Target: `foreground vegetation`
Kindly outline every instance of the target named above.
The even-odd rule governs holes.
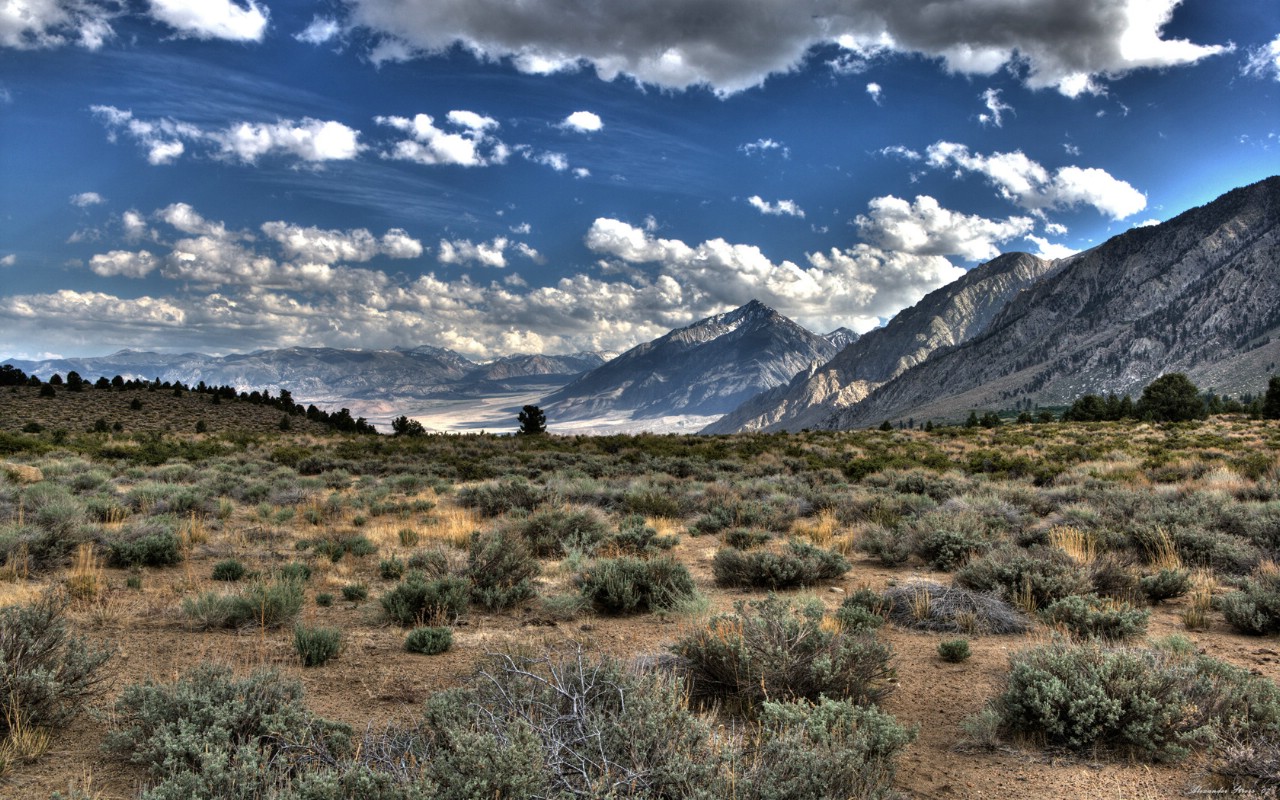
[[[732,437],[360,436],[247,427],[225,432],[50,430],[0,433],[0,693],[3,772],[14,787],[50,763],[50,743],[70,734],[77,714],[101,714],[98,746],[151,798],[524,797],[889,797],[896,764],[918,733],[884,710],[904,670],[887,632],[916,631],[935,637],[937,662],[963,665],[986,637],[1010,637],[1006,678],[955,740],[970,753],[1013,746],[1127,761],[1182,762],[1195,753],[1199,784],[1248,790],[1275,785],[1280,696],[1271,680],[1196,650],[1185,637],[1215,627],[1226,635],[1274,636],[1280,629],[1280,427],[1241,416],[1180,423],[1071,423]],[[357,647],[390,635],[406,665],[451,658],[457,674],[406,702],[396,719],[331,718],[312,709],[310,691],[360,677],[343,671]],[[653,617],[680,623],[640,648],[583,634]],[[145,649],[161,636],[203,644],[162,670]],[[262,648],[259,670],[228,668],[224,641]],[[897,575],[876,588],[847,585],[856,564]],[[1147,637],[1153,613],[1174,614],[1185,636]],[[503,640],[478,638],[487,630],[514,632]],[[517,634],[535,624],[550,635]]]

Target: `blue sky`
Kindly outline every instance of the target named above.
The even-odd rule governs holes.
[[[104,354],[121,348],[228,352],[287,346],[448,347],[474,358],[540,351],[619,350],[756,297],[819,332],[842,326],[865,332],[981,261],[1014,249],[1060,257],[1280,171],[1280,9],[1273,0],[808,0],[524,0],[346,0],[316,3],[249,0],[0,0],[0,357]]]

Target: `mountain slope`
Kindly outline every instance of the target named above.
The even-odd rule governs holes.
[[[586,374],[541,401],[550,420],[576,420],[627,414],[635,418],[653,418],[671,415],[710,415],[724,413],[758,392],[786,382],[799,371],[832,358],[836,348],[823,337],[809,331],[755,300],[736,310],[707,318],[638,346]]]
[[[784,389],[774,389],[751,399],[720,420],[704,429],[703,433],[728,433],[747,430],[795,430],[818,425],[838,408],[858,402],[882,384],[922,362],[941,348],[953,346],[981,333],[1012,298],[1056,268],[1056,263],[1021,253],[1003,255],[972,270],[958,280],[927,295],[914,306],[899,313],[886,326],[863,335],[820,368],[796,376]]]
[[[910,414],[918,418],[960,415],[970,408],[1009,408],[1020,402],[1065,403],[1086,392],[1134,393],[1163,372],[1184,371],[1204,386],[1227,392],[1260,390],[1264,362],[1275,368],[1280,327],[1280,176],[1232,191],[1160,225],[1131,230],[1071,259],[1060,271],[1037,284],[1005,307],[983,334],[908,371],[875,391],[863,402],[827,417],[823,427],[856,427]]]

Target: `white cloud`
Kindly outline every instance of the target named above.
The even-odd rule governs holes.
[[[5,0],[0,6],[0,47],[19,49],[37,49],[57,47],[72,42],[91,50],[96,50],[115,34],[110,21],[117,13],[115,3],[92,0]]]
[[[881,105],[883,89],[880,84],[873,82],[869,82],[865,88],[867,93],[877,105]]]
[[[1045,238],[1028,234],[1025,238],[1033,243],[1037,246],[1037,250],[1034,254],[1041,258],[1050,260],[1064,258],[1080,252],[1065,245],[1050,242]]]
[[[573,176],[578,179],[583,179],[591,176],[591,173],[589,169],[582,167],[577,167],[572,169]]]
[[[90,260],[90,268],[95,274],[106,277],[115,276],[121,276],[133,278],[141,278],[152,272],[160,263],[152,253],[145,251],[134,252],[119,250],[114,250],[104,254],[94,255]]]
[[[510,227],[511,232],[518,235],[527,235],[532,232],[532,228],[531,224],[527,222],[524,222]]]
[[[959,172],[976,172],[985,176],[1004,198],[1026,209],[1036,211],[1087,205],[1118,220],[1136,214],[1146,206],[1146,197],[1131,185],[1098,168],[1062,167],[1052,173],[1020,151],[1009,153],[998,152],[988,156],[973,153],[964,145],[941,141],[929,146],[927,153],[929,165],[936,167],[954,167]]]
[[[11,253],[0,258],[0,267],[11,267],[17,264],[17,259],[16,254]]]
[[[754,142],[746,143],[738,147],[739,151],[749,156],[760,154],[762,155],[772,151],[778,151],[785,158],[790,158],[790,149],[782,143],[770,138],[761,138]]]
[[[104,198],[97,192],[83,192],[70,196],[70,203],[81,208],[86,208],[90,206],[101,204],[105,202]]]
[[[154,238],[155,234],[148,226],[142,214],[135,210],[130,209],[122,214],[121,221],[126,240],[130,242],[137,242],[144,238]]]
[[[1132,224],[1133,228],[1149,227],[1162,224],[1161,220],[1154,218],[1149,218],[1149,219]]]
[[[1065,235],[1068,233],[1068,229],[1065,225],[1050,222],[1045,224],[1044,228],[1047,233],[1053,235]]]
[[[439,0],[409,5],[401,0],[350,0],[351,21],[381,37],[374,56],[406,58],[442,54],[457,44],[484,60],[507,59],[522,73],[544,74],[590,67],[605,81],[624,75],[639,82],[676,90],[703,85],[724,96],[762,84],[770,75],[795,71],[818,45],[836,46],[842,52],[828,63],[843,73],[860,70],[869,59],[888,53],[913,53],[939,59],[952,72],[988,75],[1014,64],[1030,88],[1054,87],[1068,96],[1101,91],[1103,82],[1136,69],[1191,64],[1227,48],[1160,36],[1181,0],[984,0],[926,4],[919,0],[832,0],[819,6],[787,0],[726,3],[721,0],[651,0],[641,8],[625,3],[605,3],[584,14],[580,0]]]
[[[380,255],[401,259],[420,257],[424,251],[421,242],[411,237],[403,229],[391,229],[379,239],[366,229],[357,229],[346,231],[321,229],[290,224],[282,221],[273,221],[262,224],[261,229],[268,238],[279,243],[286,258],[325,265],[340,262],[363,262]]]
[[[524,257],[540,264],[543,260],[541,254],[534,248],[523,242],[514,242],[503,236],[497,236],[490,242],[473,243],[470,239],[448,240],[440,240],[437,259],[441,263],[458,265],[472,263],[487,267],[504,268],[509,264],[506,254],[509,248]]]
[[[268,11],[254,0],[239,0],[248,6],[244,7],[231,0],[149,0],[151,17],[176,29],[180,36],[201,39],[218,39],[234,41],[262,41],[268,25]]]
[[[381,155],[385,158],[410,161],[427,165],[452,165],[474,167],[505,163],[509,156],[510,148],[486,131],[497,127],[496,121],[473,112],[456,110],[450,112],[445,119],[458,130],[452,132],[436,126],[433,117],[420,112],[411,119],[397,116],[381,116],[374,118],[377,123],[409,134],[410,138],[399,141]]]
[[[804,218],[805,213],[794,200],[784,199],[771,204],[757,195],[749,197],[747,202],[763,214],[777,216],[788,216]]]
[[[568,170],[570,166],[566,155],[562,153],[552,152],[542,152],[536,153],[531,150],[522,148],[521,151],[525,158],[533,162],[549,167],[558,172],[562,172]]]
[[[157,216],[166,223],[184,233],[222,238],[228,235],[224,224],[220,222],[212,222],[207,220],[188,204],[179,202],[166,207],[157,212]]]
[[[988,87],[981,96],[987,109],[987,113],[980,114],[978,118],[981,124],[986,125],[991,124],[997,127],[1002,127],[1004,113],[1014,111],[1013,107],[1000,100],[1000,90]]]
[[[316,15],[305,29],[294,36],[295,40],[318,46],[329,42],[339,37],[342,31],[340,23],[335,19]]]
[[[881,148],[878,153],[883,156],[891,156],[900,158],[910,161],[921,161],[923,157],[919,152],[902,145],[894,145]]]
[[[1013,217],[1003,220],[994,220],[952,211],[941,207],[935,198],[918,195],[913,203],[893,196],[881,196],[868,201],[868,214],[858,216],[855,222],[861,234],[871,243],[885,250],[920,255],[955,255],[968,260],[984,260],[993,258],[1001,252],[996,245],[1028,234],[1034,229],[1034,220],[1029,217]]]
[[[1270,78],[1280,82],[1280,34],[1270,42],[1248,51],[1246,62],[1243,68],[1244,74],[1262,78]]]
[[[312,163],[355,159],[364,148],[359,142],[359,132],[339,122],[305,118],[301,121],[283,120],[273,123],[238,122],[219,130],[205,130],[193,124],[167,119],[146,120],[135,117],[131,111],[109,106],[92,106],[91,110],[107,125],[109,138],[114,142],[118,134],[123,133],[148,150],[148,162],[154,165],[171,164],[186,152],[186,143],[216,146],[215,155],[251,164],[266,154],[286,154]]]
[[[581,132],[593,132],[600,131],[603,127],[603,123],[600,117],[595,113],[588,111],[575,111],[567,116],[562,123],[562,127]]]

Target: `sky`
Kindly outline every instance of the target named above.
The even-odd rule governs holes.
[[[1273,0],[387,0],[0,0],[0,359],[103,355],[121,349],[223,353],[296,346],[356,348],[445,347],[477,360],[528,352],[617,351],[756,298],[819,333],[843,326],[863,333],[1002,251],[1062,258],[1138,225],[1163,221],[1232,189],[1280,172],[1280,6]]]

